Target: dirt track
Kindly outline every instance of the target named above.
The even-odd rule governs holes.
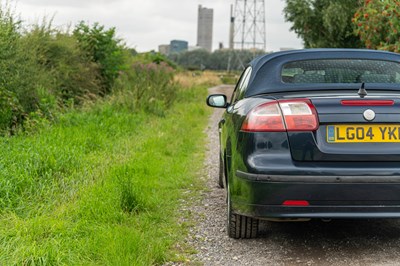
[[[400,265],[400,220],[337,220],[327,223],[318,220],[299,223],[278,223],[266,222],[261,224],[262,234],[260,238],[252,240],[236,240],[228,238],[226,231],[226,218],[225,191],[217,187],[218,169],[218,136],[217,125],[223,111],[217,108],[210,119],[208,130],[209,140],[207,157],[205,164],[207,177],[207,188],[198,202],[193,207],[193,212],[198,225],[192,229],[187,242],[198,251],[187,264],[224,265]],[[223,92],[230,96],[231,87],[217,87],[210,89],[210,93]]]

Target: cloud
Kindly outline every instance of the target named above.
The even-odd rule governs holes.
[[[113,1],[107,0],[67,0],[69,1],[63,0],[20,0],[19,3],[27,4],[28,5],[42,7],[50,7],[48,6],[57,7],[88,7],[96,5],[118,4],[124,1],[125,0],[111,0]]]
[[[33,23],[40,20],[44,16],[50,17],[55,15],[53,25],[65,25],[74,24],[82,20],[91,23],[97,22],[109,28],[116,27],[118,35],[126,40],[127,44],[136,48],[140,51],[157,50],[159,44],[169,43],[172,39],[181,39],[189,41],[189,45],[195,45],[197,40],[197,12],[199,4],[214,10],[213,49],[217,48],[219,42],[223,42],[226,48],[228,46],[229,32],[230,6],[233,0],[189,0],[80,0],[18,0],[17,11],[27,23]],[[297,48],[301,47],[301,42],[294,33],[289,32],[290,25],[284,22],[282,11],[284,3],[280,0],[266,0],[267,42],[267,50],[277,50],[281,47],[292,47]]]

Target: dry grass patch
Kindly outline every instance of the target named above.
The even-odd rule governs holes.
[[[199,72],[201,71],[198,71],[194,72],[182,72],[176,75],[175,78],[175,82],[177,82],[181,87],[188,88],[196,87],[201,86],[206,86],[210,87],[215,86],[222,84],[222,82],[219,74],[215,72],[209,71]]]

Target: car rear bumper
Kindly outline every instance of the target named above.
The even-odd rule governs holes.
[[[299,183],[303,182],[314,183],[392,183],[400,183],[400,176],[394,175],[396,176],[327,176],[305,175],[275,175],[255,174],[247,173],[237,170],[236,174],[238,177],[252,181],[282,182],[292,182]]]
[[[300,219],[309,219],[316,218],[325,219],[354,218],[400,218],[400,205],[394,206],[336,206],[332,205],[328,206],[318,206],[296,207],[265,205],[249,205],[240,203],[236,203],[231,205],[234,208],[235,212],[245,216],[254,217],[260,219],[277,218]]]
[[[247,216],[261,218],[400,218],[400,176],[286,176],[253,174],[237,171],[235,180],[230,185],[231,205],[235,213]],[[306,201],[310,206],[283,206],[284,201]]]

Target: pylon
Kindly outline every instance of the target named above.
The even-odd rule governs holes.
[[[230,43],[231,49],[248,49],[261,50],[265,51],[266,47],[266,31],[265,8],[265,0],[236,0],[235,2],[234,15],[231,14],[231,30]]]

